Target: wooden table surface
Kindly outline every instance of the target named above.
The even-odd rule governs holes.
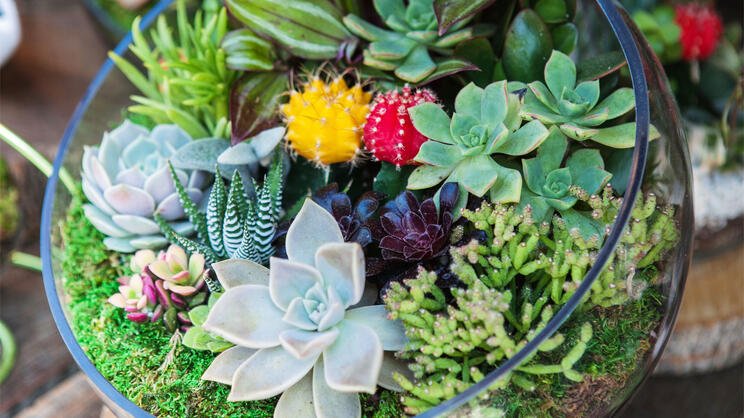
[[[81,2],[65,0],[23,0],[18,3],[22,20],[23,40],[15,56],[0,70],[0,121],[23,137],[48,157],[52,158],[67,121],[88,84],[103,62],[108,46],[95,25],[86,14]],[[0,265],[0,315],[16,335],[18,346],[18,357],[15,369],[6,382],[0,386],[0,417],[99,417],[102,404],[79,372],[57,332],[47,306],[40,274]],[[652,378],[621,416],[630,417],[741,417],[744,410],[744,367],[738,365],[722,372],[687,378]],[[38,222],[43,194],[44,178],[27,165],[20,157],[7,147],[0,145],[0,152],[8,162],[20,186],[24,217],[21,248],[25,251],[38,254]]]

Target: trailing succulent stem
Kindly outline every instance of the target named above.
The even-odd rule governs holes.
[[[238,171],[234,172],[228,189],[218,169],[207,206],[206,214],[201,212],[177,183],[180,198],[191,222],[197,231],[198,240],[194,241],[184,237],[171,230],[164,229],[164,233],[191,252],[204,254],[210,264],[221,260],[235,258],[250,260],[264,265],[274,252],[273,240],[281,210],[282,192],[282,159],[280,153],[276,153],[272,165],[261,186],[254,181],[256,193],[255,199],[248,199],[243,185],[243,180]]]

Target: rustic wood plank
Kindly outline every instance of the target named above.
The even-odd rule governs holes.
[[[79,372],[56,386],[55,388],[36,400],[32,405],[19,413],[15,418],[34,418],[57,417],[95,418],[101,416],[101,401],[91,389],[84,374]]]

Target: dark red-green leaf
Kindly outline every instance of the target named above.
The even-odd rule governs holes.
[[[439,36],[443,35],[455,24],[477,13],[492,4],[496,0],[434,0],[434,7],[439,25]]]
[[[283,92],[287,89],[288,77],[287,73],[269,72],[263,73],[251,73],[243,75],[233,86],[230,101],[230,118],[232,130],[231,137],[232,146],[254,136],[261,131],[275,126],[278,118],[277,108],[280,102]]]
[[[582,61],[577,64],[577,81],[582,81],[593,80],[601,78],[610,74],[618,70],[627,64],[625,57],[621,51],[615,51],[598,55]]]
[[[542,80],[544,67],[552,52],[553,47],[550,33],[546,25],[534,10],[524,9],[516,16],[509,29],[506,36],[502,58],[503,67],[508,79],[515,81],[530,82],[537,80]]]

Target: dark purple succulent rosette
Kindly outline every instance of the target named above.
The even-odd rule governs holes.
[[[454,219],[452,211],[458,199],[460,189],[456,183],[448,183],[443,186],[439,195],[439,211],[433,197],[420,203],[413,193],[407,190],[400,194],[381,208],[381,215],[374,228],[375,238],[379,242],[382,258],[387,261],[402,261],[411,263],[430,260],[443,254],[446,250],[450,232]]]
[[[358,242],[362,247],[366,247],[373,239],[369,226],[370,219],[379,206],[379,201],[385,198],[385,194],[374,191],[365,192],[357,201],[353,207],[351,200],[347,194],[338,191],[338,186],[335,182],[316,191],[312,197],[313,200],[334,216],[340,227],[343,237],[346,242]]]

